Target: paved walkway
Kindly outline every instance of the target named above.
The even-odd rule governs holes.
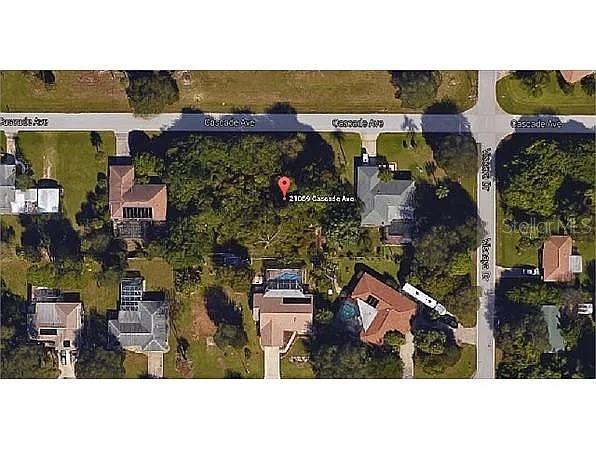
[[[129,139],[129,132],[115,132],[116,144],[116,156],[130,156]]]
[[[404,365],[403,370],[403,379],[410,379],[414,378],[414,363],[413,358],[415,347],[414,349],[413,336],[412,332],[405,335],[406,343],[400,347],[400,357]]]

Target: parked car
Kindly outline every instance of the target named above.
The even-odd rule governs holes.
[[[536,267],[524,267],[520,270],[522,271],[522,275],[527,276],[540,276],[540,269]]]

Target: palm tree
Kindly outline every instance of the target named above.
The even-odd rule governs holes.
[[[99,133],[95,131],[91,131],[90,134],[90,139],[91,145],[96,149],[96,153],[100,151],[100,148],[103,143],[103,141],[100,134]]]

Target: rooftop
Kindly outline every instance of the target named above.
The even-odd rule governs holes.
[[[400,180],[392,180],[389,182],[384,182],[379,179],[379,167],[372,165],[362,165],[357,167],[357,194],[359,198],[364,204],[364,208],[361,214],[361,221],[363,226],[388,226],[394,221],[409,221],[413,220],[413,196],[415,189],[415,184],[412,179]]]
[[[416,303],[405,296],[392,287],[379,280],[368,272],[362,272],[358,277],[357,282],[348,296],[357,303],[363,328],[361,334],[361,339],[366,342],[377,344],[381,344],[385,334],[389,331],[396,330],[405,335],[411,328],[410,321],[416,311]]]
[[[566,282],[572,280],[573,276],[570,270],[570,260],[573,244],[571,236],[550,236],[544,243],[542,255],[543,277],[544,281],[561,282]]]
[[[157,221],[165,221],[167,210],[167,189],[165,184],[144,184],[134,185],[135,176],[132,161],[129,157],[111,157],[109,165],[109,206],[112,219],[147,219]]]
[[[162,297],[158,299],[149,299],[145,297],[143,277],[128,277],[122,279],[120,289],[120,304],[117,319],[108,320],[108,330],[119,342],[122,347],[136,349],[143,351],[152,351],[165,352],[169,351],[168,336],[169,332],[167,300]]]

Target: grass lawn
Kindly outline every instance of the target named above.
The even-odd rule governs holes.
[[[521,235],[518,231],[506,225],[505,222],[508,218],[500,203],[500,201],[497,197],[497,218],[496,235],[497,245],[496,254],[497,264],[504,267],[509,267],[521,265],[529,265],[538,266],[538,248],[530,248],[516,249]]]
[[[428,374],[416,365],[414,369],[415,373],[415,378],[424,379],[428,378],[455,379],[466,379],[470,378],[474,375],[476,368],[476,346],[462,343],[460,360],[453,366],[448,368],[439,376],[435,376]]]
[[[561,89],[558,84],[556,71],[550,71],[548,82],[540,96],[534,97],[530,96],[520,81],[511,74],[497,81],[497,98],[500,105],[506,112],[513,114],[535,114],[549,112],[557,114],[596,114],[596,97],[587,95],[581,87],[579,82],[574,85],[571,93],[565,94]]]
[[[354,158],[361,155],[362,142],[359,134],[355,133],[318,133],[333,149],[335,156],[335,164],[341,175],[342,179],[354,185]]]
[[[2,71],[0,75],[0,110],[6,112],[123,112],[129,110],[128,100],[125,91],[126,84],[119,81],[119,75],[114,78],[110,72],[88,71],[55,71],[56,79],[55,85],[49,89],[45,87],[42,81],[31,75],[27,75],[22,71]]]
[[[107,156],[115,154],[115,138],[112,132],[100,132],[103,153],[97,154],[95,148],[91,145],[89,132],[20,132],[18,139],[18,144],[25,157],[32,165],[35,179],[48,178],[56,179],[63,188],[62,210],[64,214],[71,222],[73,227],[77,228],[75,214],[81,210],[81,205],[86,199],[86,195],[95,188],[98,172],[107,173]]]
[[[147,357],[146,355],[129,351],[125,351],[125,358],[123,363],[125,371],[125,378],[133,378],[135,379],[147,374]]]
[[[209,319],[207,315],[202,291],[186,296],[179,294],[182,304],[180,311],[176,320],[172,323],[173,331],[170,335],[170,352],[164,355],[164,374],[166,378],[179,378],[184,375],[176,369],[176,358],[177,338],[183,338],[189,343],[188,356],[192,363],[192,370],[185,376],[197,378],[222,378],[233,373],[245,378],[263,378],[263,355],[260,347],[255,324],[253,320],[246,293],[228,292],[228,296],[241,307],[244,327],[248,340],[246,347],[249,350],[229,348],[221,349],[215,346],[208,345],[207,341],[214,333],[215,327]],[[217,286],[217,281],[207,268],[203,271],[202,286]],[[206,321],[209,325],[207,330]]]
[[[288,103],[299,112],[336,112],[355,113],[378,112],[413,112],[417,109],[406,108],[395,98],[389,71],[191,71],[190,84],[177,80],[180,101],[167,107],[167,112],[176,112],[187,106],[209,112],[228,112],[240,109],[262,112],[277,102]],[[0,110],[10,112],[125,112],[130,110],[121,73],[90,71],[55,71],[56,83],[51,89],[46,88],[40,80],[21,71],[5,71],[0,74]],[[442,71],[442,82],[437,93],[437,100],[448,98],[454,100],[462,111],[473,107],[477,97],[477,71]]]
[[[378,155],[385,156],[389,162],[396,162],[399,170],[409,170],[415,179],[424,180],[431,183],[435,183],[433,177],[425,171],[425,167],[427,163],[436,163],[433,157],[432,151],[421,133],[383,133],[379,135],[377,142],[377,151]],[[461,178],[456,180],[460,183],[473,199],[476,199],[476,173],[470,173]],[[446,176],[446,172],[438,166],[433,176],[439,179]]]
[[[303,338],[297,338],[288,352],[282,356],[280,369],[282,379],[291,379],[314,378],[314,373],[310,362],[301,363],[295,362],[291,362],[290,358],[298,356],[304,356],[308,357],[309,354]]]

